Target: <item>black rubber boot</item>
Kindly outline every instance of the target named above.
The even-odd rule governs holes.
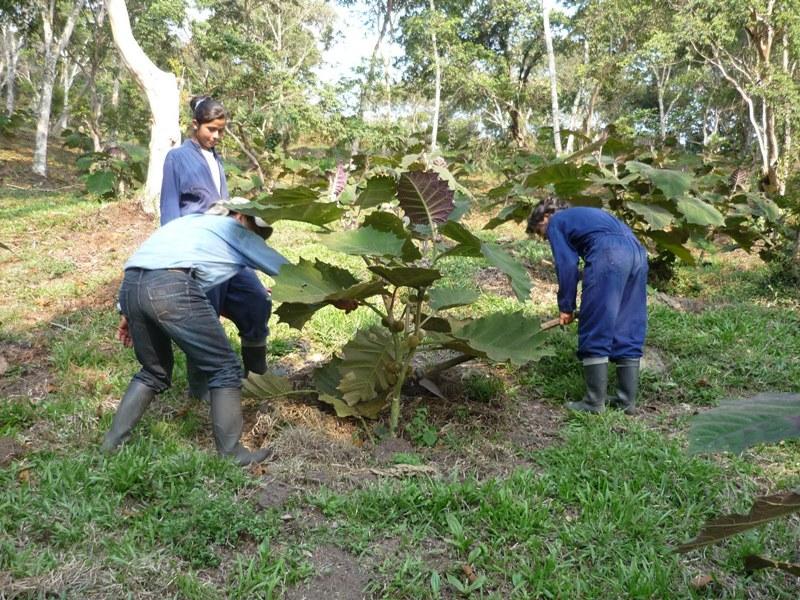
[[[263,374],[267,371],[266,356],[266,346],[242,346],[241,351],[244,368],[244,377],[246,378],[250,372],[258,374]]]
[[[633,359],[621,359],[616,363],[617,385],[617,391],[615,396],[610,399],[609,404],[613,409],[621,410],[628,415],[634,415],[637,411],[635,404],[638,391],[640,364],[639,359],[635,358]]]
[[[608,370],[608,362],[583,365],[584,375],[586,386],[586,393],[582,401],[566,403],[566,407],[570,410],[582,412],[599,413],[603,411],[606,400],[607,392]]]
[[[128,438],[132,430],[141,418],[149,404],[155,396],[155,392],[149,387],[137,380],[132,380],[119,404],[112,421],[111,429],[106,435],[101,447],[103,451],[110,452],[114,450]]]
[[[230,457],[242,466],[263,461],[272,455],[272,451],[268,449],[261,449],[251,452],[241,445],[240,441],[243,424],[241,404],[241,391],[237,388],[218,388],[210,390],[211,418],[216,447],[220,455]]]
[[[202,400],[207,403],[209,402],[208,378],[206,373],[195,367],[193,363],[187,357],[186,371],[189,396],[193,399],[198,400]]]

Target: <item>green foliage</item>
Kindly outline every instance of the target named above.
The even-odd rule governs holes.
[[[667,279],[673,274],[675,259],[694,264],[693,248],[709,248],[706,242],[723,234],[733,239],[741,247],[750,252],[758,239],[762,255],[773,247],[783,214],[774,202],[762,193],[730,193],[721,183],[725,167],[714,162],[684,161],[685,156],[678,153],[663,152],[654,156],[649,150],[627,147],[622,139],[609,134],[591,145],[596,153],[578,152],[519,174],[488,192],[489,198],[505,200],[503,208],[485,227],[492,228],[506,221],[521,222],[534,204],[533,198],[553,193],[574,205],[601,206],[612,211],[629,224],[634,232],[653,253],[653,275],[666,274]]]
[[[109,148],[102,152],[86,152],[75,161],[86,187],[86,191],[90,196],[104,198],[112,198],[121,196],[133,187],[144,183],[146,177],[147,161],[147,152],[145,148],[132,144],[126,144]],[[82,134],[67,132],[65,144],[82,144]]]
[[[380,316],[380,324],[357,332],[333,361],[316,370],[315,379],[321,400],[333,405],[339,415],[375,416],[383,406],[391,406],[390,426],[393,433],[398,425],[401,387],[411,372],[412,360],[419,350],[451,349],[461,353],[466,359],[485,358],[522,364],[544,356],[538,322],[522,315],[491,315],[473,321],[457,322],[448,320],[445,310],[472,304],[478,297],[474,290],[446,286],[432,287],[444,276],[436,261],[454,255],[482,257],[506,274],[518,298],[523,301],[529,297],[531,286],[526,270],[497,245],[483,242],[456,220],[467,194],[441,162],[432,162],[424,155],[358,156],[349,176],[355,181],[340,181],[338,187],[343,190],[350,186],[361,190],[351,210],[360,224],[350,230],[324,233],[318,239],[328,250],[362,258],[371,277],[365,281],[348,270],[317,260],[314,264],[301,257],[297,264],[284,264],[273,288],[273,299],[283,303],[276,311],[282,322],[299,329],[322,307],[332,304],[349,311],[361,304]],[[327,221],[317,220],[308,207],[317,206],[328,215],[341,211],[342,196],[305,186],[281,188],[240,210],[269,220],[290,219],[327,227]],[[516,335],[509,336],[506,327],[512,327]]]
[[[417,409],[412,417],[405,426],[405,430],[413,442],[418,445],[429,447],[433,447],[437,442],[439,438],[437,428],[430,424],[427,409],[423,407]]]
[[[740,452],[756,444],[769,443],[800,437],[800,395],[785,393],[763,393],[747,399],[724,402],[718,407],[694,416],[689,434],[690,444],[689,450],[694,453],[723,451]]]

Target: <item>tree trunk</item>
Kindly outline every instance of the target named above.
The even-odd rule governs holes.
[[[152,115],[151,134],[149,149],[149,160],[147,178],[140,199],[141,206],[147,212],[153,214],[157,213],[163,173],[163,164],[168,151],[180,143],[181,137],[179,122],[179,96],[176,78],[174,74],[160,70],[146,55],[133,36],[126,4],[124,0],[106,0],[106,5],[113,36],[121,58],[147,96]]]
[[[437,149],[438,127],[440,109],[441,89],[441,72],[440,57],[438,49],[436,32],[434,27],[431,32],[432,46],[435,69],[435,86],[434,109],[432,119],[431,150],[434,153]],[[429,5],[432,15],[435,11],[434,0],[429,0]]]
[[[5,94],[5,104],[7,116],[11,116],[15,109],[15,87],[18,61],[20,53],[25,43],[25,38],[22,36],[17,37],[17,34],[10,24],[2,25],[3,51],[5,58],[6,68],[4,80]]]
[[[62,65],[62,80],[63,93],[62,110],[59,118],[52,130],[53,136],[60,136],[64,129],[68,128],[70,115],[70,91],[75,78],[79,69],[78,65],[66,59]]]
[[[33,172],[44,177],[47,173],[47,146],[52,100],[52,95],[56,77],[56,69],[59,58],[64,51],[72,34],[78,15],[85,0],[75,0],[72,10],[66,21],[60,37],[57,43],[53,44],[54,5],[47,6],[40,0],[38,5],[42,21],[44,49],[44,63],[40,95],[39,99],[36,137],[32,168]]]
[[[552,121],[555,151],[558,156],[563,153],[561,142],[560,129],[560,116],[558,95],[556,66],[552,40],[552,35],[549,16],[551,9],[551,0],[542,0],[542,6],[543,22],[545,43],[548,60],[548,65],[551,93]]]

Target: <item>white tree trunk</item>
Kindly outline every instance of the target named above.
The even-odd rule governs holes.
[[[15,109],[15,87],[18,61],[20,53],[25,44],[25,40],[24,36],[18,34],[10,24],[3,24],[2,31],[3,52],[5,59],[6,67],[4,81],[6,96],[5,100],[6,114],[11,117]]]
[[[433,28],[431,33],[435,70],[435,86],[434,109],[432,117],[431,151],[434,152],[437,150],[438,126],[440,110],[441,92],[441,71],[440,56],[438,50],[435,28]],[[429,6],[432,14],[435,10],[434,0],[429,0]]]
[[[45,177],[47,172],[47,146],[53,89],[57,73],[56,69],[59,58],[64,51],[71,37],[78,15],[84,4],[84,0],[75,0],[73,7],[66,21],[58,42],[54,43],[53,25],[55,20],[55,8],[52,2],[48,5],[42,0],[37,3],[42,20],[44,49],[44,64],[38,110],[36,137],[32,169],[34,173]]]
[[[63,90],[62,110],[59,119],[53,127],[52,132],[53,136],[59,136],[69,126],[70,112],[70,91],[79,70],[79,65],[69,60],[65,60],[62,65],[61,81]]]
[[[161,70],[149,59],[133,36],[126,4],[124,0],[106,0],[106,6],[114,40],[121,58],[147,96],[152,116],[148,172],[146,182],[141,194],[140,201],[142,208],[147,212],[153,214],[157,213],[163,173],[163,165],[167,151],[180,143],[181,137],[179,122],[179,93],[175,75]]]
[[[552,33],[550,24],[551,0],[542,0],[543,23],[545,43],[548,60],[548,65],[551,93],[552,119],[555,151],[557,155],[563,154],[560,132],[560,114],[558,97],[557,78],[556,66],[552,40]]]

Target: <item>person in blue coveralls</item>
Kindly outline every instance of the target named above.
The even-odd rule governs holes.
[[[194,96],[190,102],[192,117],[192,135],[179,147],[168,152],[165,160],[160,201],[161,224],[165,225],[184,215],[206,212],[214,203],[228,198],[227,184],[221,159],[216,151],[216,146],[223,137],[227,121],[227,115],[221,103],[208,96]],[[250,267],[238,271],[235,276],[206,291],[216,312],[231,320],[239,331],[245,375],[250,372],[261,374],[266,372],[266,341],[269,333],[267,325],[272,307],[271,296]],[[190,395],[196,398],[206,398],[208,373],[189,361],[186,368]]]
[[[241,404],[241,366],[206,292],[231,279],[245,269],[258,269],[274,277],[287,259],[264,243],[273,230],[263,219],[235,212],[236,206],[248,200],[235,198],[214,206],[214,214],[194,214],[170,221],[151,235],[126,263],[124,277],[119,294],[119,304],[122,315],[118,336],[123,343],[133,347],[141,368],[133,377],[118,407],[102,445],[104,451],[112,451],[125,441],[154,397],[170,387],[174,359],[172,347],[173,341],[199,369],[206,373],[214,440],[219,454],[232,458],[240,465],[263,461],[271,454],[269,449],[249,450],[240,443],[243,423]]]
[[[547,198],[535,206],[528,220],[527,232],[547,238],[552,250],[559,287],[557,297],[561,325],[567,325],[575,319],[577,287],[579,279],[579,258],[584,261],[579,319],[578,357],[582,360],[587,392],[581,401],[567,403],[567,407],[572,410],[596,413],[601,412],[606,404],[609,360],[616,363],[617,393],[609,401],[610,407],[622,410],[627,414],[634,414],[639,377],[639,370],[647,326],[646,289],[648,265],[646,252],[628,226],[603,210],[586,207],[572,207],[557,198]]]

